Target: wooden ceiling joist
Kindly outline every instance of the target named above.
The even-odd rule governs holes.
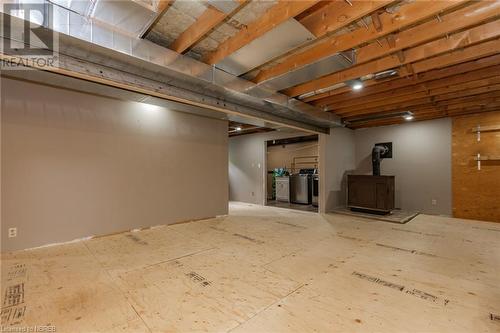
[[[469,102],[473,105],[478,105],[485,100],[498,100],[500,97],[500,92],[497,90],[496,90],[470,96],[465,96],[458,98],[454,96],[449,96],[450,99],[439,99],[428,97],[416,99],[398,103],[392,103],[382,106],[367,109],[348,112],[346,111],[341,114],[342,118],[352,119],[354,117],[364,116],[369,115],[391,113],[399,111],[410,111],[415,112],[422,109],[432,107],[436,107]],[[442,98],[446,98],[444,95]],[[497,89],[499,88],[497,84]]]
[[[441,111],[436,111],[430,114],[420,115],[415,116],[414,121],[418,121],[431,120],[445,117],[446,116],[455,116],[471,114],[482,112],[488,112],[499,111],[500,107],[496,107],[492,106],[487,108],[478,107],[474,108],[467,108],[451,111],[453,112]],[[367,127],[383,126],[394,125],[398,124],[407,123],[402,117],[394,117],[396,118],[385,119],[373,121],[369,121],[361,123],[351,124],[348,127],[352,129],[369,128]]]
[[[500,102],[499,95],[495,96],[483,97],[484,99],[480,102],[473,99],[476,97],[469,98],[466,100],[454,101],[452,100],[448,101],[444,101],[437,103],[432,103],[422,104],[415,106],[409,107],[403,110],[399,110],[395,109],[389,112],[372,113],[368,115],[361,115],[347,116],[341,119],[345,121],[358,121],[362,119],[370,118],[376,116],[382,117],[383,116],[390,116],[391,114],[405,112],[411,112],[415,115],[428,113],[431,112],[438,112],[436,111],[447,112],[462,108],[486,107]]]
[[[452,100],[463,97],[470,96],[479,95],[492,92],[500,91],[500,77],[496,77],[488,79],[475,81],[471,82],[458,86],[454,86],[449,88],[445,88],[437,89],[432,92],[434,97],[433,101],[438,102],[442,100]]]
[[[457,99],[453,99],[435,102],[421,103],[407,103],[410,104],[415,104],[404,107],[399,107],[403,104],[397,105],[395,108],[387,107],[385,111],[375,112],[368,114],[358,114],[346,115],[342,118],[345,120],[351,120],[369,116],[391,114],[397,112],[409,111],[415,114],[432,110],[450,110],[462,107],[471,107],[491,104],[500,102],[500,95],[499,91],[494,91],[488,93],[471,96],[465,96]],[[383,108],[377,109],[382,110]]]
[[[473,110],[477,112],[487,110],[493,108],[497,109],[500,108],[500,101],[491,100],[481,105],[469,103],[456,104],[438,108],[432,109],[419,110],[419,111],[413,113],[413,115],[417,117],[429,115],[434,115],[440,113],[446,115],[453,115],[465,111],[469,111]]]
[[[486,105],[480,105],[470,106],[462,105],[464,106],[457,105],[452,108],[443,107],[439,108],[429,109],[424,112],[420,113],[413,113],[414,120],[424,120],[420,118],[432,115],[442,117],[451,116],[465,111],[468,112],[479,112],[486,111],[489,109],[496,109],[500,108],[500,104],[496,102],[494,103],[490,103]],[[368,123],[374,126],[381,126],[377,123],[393,120],[401,120],[401,122],[404,122],[402,116],[396,116],[374,119],[361,119],[357,121],[346,123],[349,127],[354,128],[364,123]]]
[[[362,63],[384,56],[393,52],[415,46],[460,30],[477,24],[498,16],[500,9],[500,2],[493,3],[485,2],[481,2],[466,7],[442,16],[440,21],[436,20],[432,20],[395,34],[388,35],[385,42],[380,44],[376,43],[371,43],[356,50],[356,60],[358,64]],[[484,35],[491,31],[500,29],[500,23],[497,21],[486,25],[480,29],[472,29],[466,34],[459,34],[453,37],[457,43],[469,37],[470,34]]]
[[[492,66],[500,64],[500,54],[455,65],[418,74],[417,79],[401,78],[383,82],[377,82],[374,80],[365,81],[365,88],[361,91],[354,91],[350,88],[345,89],[346,91],[335,95],[330,92],[320,94],[304,100],[306,102],[314,101],[313,105],[323,105],[333,103],[337,103],[353,99],[359,99],[371,95],[392,91],[397,91],[397,89],[411,87],[415,85],[459,75],[465,73],[474,72]],[[366,83],[372,83],[368,86]]]
[[[372,26],[368,26],[368,29],[361,28],[349,33],[338,36],[332,36],[322,39],[313,46],[304,51],[293,54],[280,63],[270,68],[263,71],[253,80],[258,83],[266,80],[286,73],[290,71],[307,65],[320,60],[335,53],[348,50],[364,43],[371,41],[435,15],[441,12],[455,7],[465,2],[461,0],[454,1],[418,1],[402,6],[398,12],[394,13],[385,12],[379,16],[383,27],[379,32]],[[353,2],[353,8],[357,3]]]
[[[439,94],[440,89],[448,89],[460,87],[476,87],[479,82],[487,82],[488,79],[492,77],[500,77],[500,65],[489,67],[476,71],[459,74],[442,79],[435,80],[408,86],[363,97],[355,98],[343,101],[334,101],[321,104],[323,106],[335,106],[336,109],[340,109],[349,107],[373,105],[370,103],[383,102],[410,95],[417,95],[421,93],[431,95],[435,92]]]
[[[329,33],[333,32],[350,24],[373,12],[378,10],[395,1],[393,0],[379,0],[377,1],[357,1],[350,5],[345,1],[330,1],[329,4],[311,14],[306,17],[298,20],[299,22],[318,38],[324,37]]]
[[[243,7],[248,1],[246,0],[239,0],[240,6],[231,13],[227,14],[209,5],[208,5],[206,10],[201,14],[193,24],[178,36],[176,40],[169,45],[169,48],[179,53],[185,52],[198,42],[211,31]]]
[[[339,109],[337,114],[345,117],[346,116],[365,114],[378,111],[381,108],[393,103],[410,103],[416,100],[417,105],[423,101],[433,103],[445,100],[452,100],[458,98],[481,94],[500,90],[500,77],[476,81],[474,81],[476,85],[475,87],[472,83],[463,85],[456,86],[452,88],[444,88],[438,89],[432,92],[432,95],[426,96],[425,93],[416,93],[413,98],[408,96],[404,96],[405,98],[396,99],[384,102],[379,102],[368,105],[364,108],[349,108]]]
[[[402,70],[403,75],[423,72],[435,68],[443,67],[494,54],[498,52],[500,45],[498,40],[476,44],[484,40],[485,35],[468,34],[470,38],[464,39],[459,43],[453,38],[444,38],[406,50],[405,55],[405,62],[412,63],[412,73],[408,70]],[[339,83],[343,82],[397,67],[401,65],[399,58],[393,54],[388,56],[340,71],[306,83],[284,90],[285,94],[292,97],[297,96],[313,91],[329,87]],[[488,38],[496,37],[500,34],[500,30],[496,30],[488,34]],[[434,57],[451,50],[456,50],[442,56]],[[474,45],[466,48],[462,50],[461,48],[470,45]],[[481,26],[473,29],[482,30]],[[468,32],[463,32],[459,35],[466,34]],[[423,60],[431,57],[435,58]]]
[[[239,49],[287,20],[296,16],[319,2],[319,0],[312,0],[292,1],[280,0],[279,3],[272,7],[261,17],[254,21],[234,35],[219,45],[216,50],[204,56],[202,59],[205,63],[211,64],[215,64]]]
[[[416,73],[424,72],[436,68],[440,68],[464,62],[478,58],[496,54],[498,54],[500,47],[500,39],[494,40],[478,44],[474,46],[465,48],[464,49],[460,48],[452,52],[436,57],[418,62],[412,65]]]
[[[338,109],[336,113],[344,117],[362,114],[368,114],[372,112],[378,112],[381,108],[393,105],[402,106],[398,103],[409,103],[405,105],[408,107],[412,104],[418,105],[422,102],[435,103],[447,100],[452,100],[475,95],[481,95],[486,93],[495,92],[500,90],[500,77],[491,78],[483,80],[475,81],[462,85],[455,86],[448,88],[442,88],[432,91],[430,95],[426,95],[426,93],[417,93],[412,96],[402,96],[405,98],[394,99],[390,99],[384,102],[379,102],[368,104],[364,107],[357,107]]]
[[[447,110],[443,109],[437,109],[424,113],[418,114],[414,114],[414,121],[428,120],[433,119],[440,118],[448,116],[453,116],[471,113],[486,112],[498,110],[500,106],[499,104],[491,104],[488,106],[462,107],[454,109]],[[350,123],[346,126],[353,129],[359,128],[379,126],[398,124],[403,123],[407,123],[402,116],[398,115],[394,116],[380,119],[364,120]]]

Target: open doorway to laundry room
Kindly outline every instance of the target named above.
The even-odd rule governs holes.
[[[265,181],[266,195],[266,205],[305,211],[318,212],[319,186],[319,148],[318,135],[305,135],[293,137],[276,139],[266,141],[266,177]]]

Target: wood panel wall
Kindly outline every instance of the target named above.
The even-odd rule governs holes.
[[[486,126],[493,126],[500,127],[500,112],[487,112],[453,118],[452,141],[452,179],[453,211],[454,217],[500,222],[500,160],[481,161],[481,169],[478,171],[477,162],[474,158],[479,152],[483,156],[490,156],[500,158],[500,130],[484,132],[480,133],[480,141],[477,140],[477,134],[472,130],[479,125],[484,128]]]

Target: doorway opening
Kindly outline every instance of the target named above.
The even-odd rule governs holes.
[[[266,180],[266,205],[291,209],[314,212],[318,212],[319,186],[319,148],[318,135],[307,135],[281,139],[270,140],[266,141],[266,171],[267,175]]]

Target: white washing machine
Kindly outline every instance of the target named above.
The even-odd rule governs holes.
[[[290,202],[290,180],[289,176],[284,176],[280,177],[276,177],[275,179],[275,183],[276,199],[278,201],[286,202]]]

